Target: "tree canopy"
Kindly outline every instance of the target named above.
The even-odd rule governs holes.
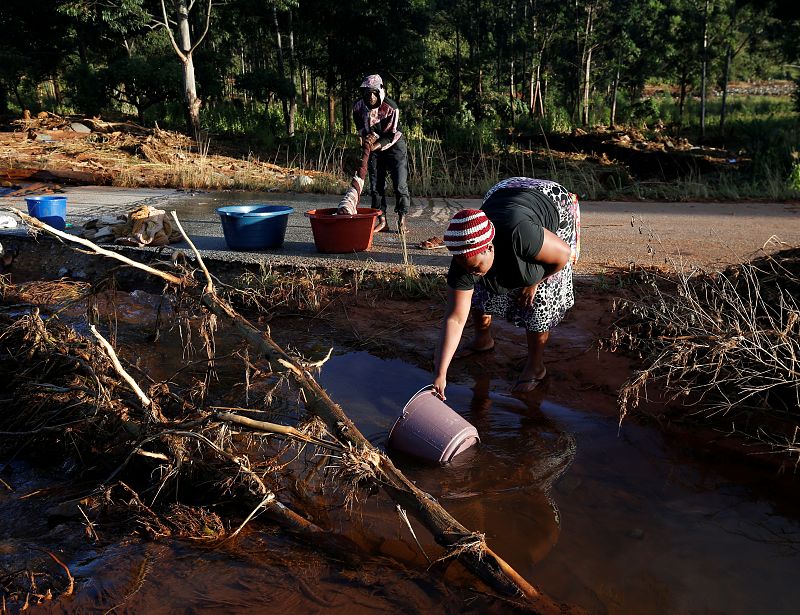
[[[0,113],[15,109],[41,110],[48,105],[76,113],[130,113],[145,121],[149,110],[186,99],[190,79],[197,92],[192,104],[205,110],[223,103],[283,103],[287,131],[293,135],[298,96],[303,109],[324,109],[330,130],[348,129],[348,111],[363,75],[380,72],[392,97],[402,102],[405,120],[429,128],[453,122],[470,123],[498,117],[510,124],[528,116],[562,117],[571,124],[613,123],[621,107],[628,118],[641,111],[641,97],[648,83],[673,85],[681,102],[706,90],[724,90],[730,81],[792,77],[800,73],[800,8],[795,0],[576,0],[566,3],[555,0],[387,0],[383,2],[304,0],[5,0],[0,6]],[[165,25],[175,32],[172,46],[202,42],[196,49],[191,75],[171,49]]]

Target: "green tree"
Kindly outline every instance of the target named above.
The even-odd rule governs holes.
[[[190,24],[190,14],[195,5],[194,0],[160,0],[161,11],[160,16],[155,18],[155,23],[166,31],[173,48],[180,61],[182,67],[184,100],[186,105],[187,129],[195,138],[200,138],[201,125],[200,120],[200,110],[202,102],[197,92],[197,88],[194,64],[194,54],[208,33],[211,22],[213,0],[205,0],[205,10],[202,29],[199,36],[193,36]],[[170,3],[170,11],[166,6]]]

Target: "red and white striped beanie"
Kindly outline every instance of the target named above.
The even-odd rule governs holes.
[[[482,210],[466,209],[458,212],[452,217],[451,221],[444,234],[444,243],[453,256],[460,255],[469,257],[482,253],[491,243],[495,234],[495,227]]]

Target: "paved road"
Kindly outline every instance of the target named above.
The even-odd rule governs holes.
[[[316,252],[309,221],[303,213],[310,209],[336,206],[339,197],[328,195],[261,193],[199,193],[162,189],[135,189],[83,186],[64,189],[68,202],[67,220],[75,230],[92,217],[127,211],[134,206],[146,203],[164,209],[177,211],[183,225],[199,249],[210,258],[242,262],[264,262],[277,265],[334,266],[349,269],[395,267],[403,262],[403,246],[397,233],[379,233],[375,235],[372,250],[350,255],[323,255]],[[800,246],[800,205],[789,203],[655,203],[583,202],[582,207],[582,254],[577,273],[597,273],[605,267],[631,263],[661,265],[670,260],[712,268],[743,260],[769,242],[769,250],[778,249],[777,239],[793,246]],[[234,252],[227,249],[215,208],[223,205],[266,202],[292,205],[295,209],[289,220],[285,243],[282,249],[256,253]],[[412,247],[415,243],[442,232],[452,214],[460,209],[481,206],[477,199],[417,199],[409,216],[408,259],[422,271],[443,271],[449,262],[446,250],[424,251]],[[10,205],[25,209],[24,198],[0,198],[0,206]],[[390,226],[396,228],[395,214],[390,214]]]

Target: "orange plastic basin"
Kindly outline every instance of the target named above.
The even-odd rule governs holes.
[[[381,213],[379,209],[367,208],[357,208],[357,213],[352,215],[338,215],[336,208],[311,209],[304,213],[310,220],[314,241],[318,252],[325,253],[345,253],[365,251],[371,249],[375,219]]]

